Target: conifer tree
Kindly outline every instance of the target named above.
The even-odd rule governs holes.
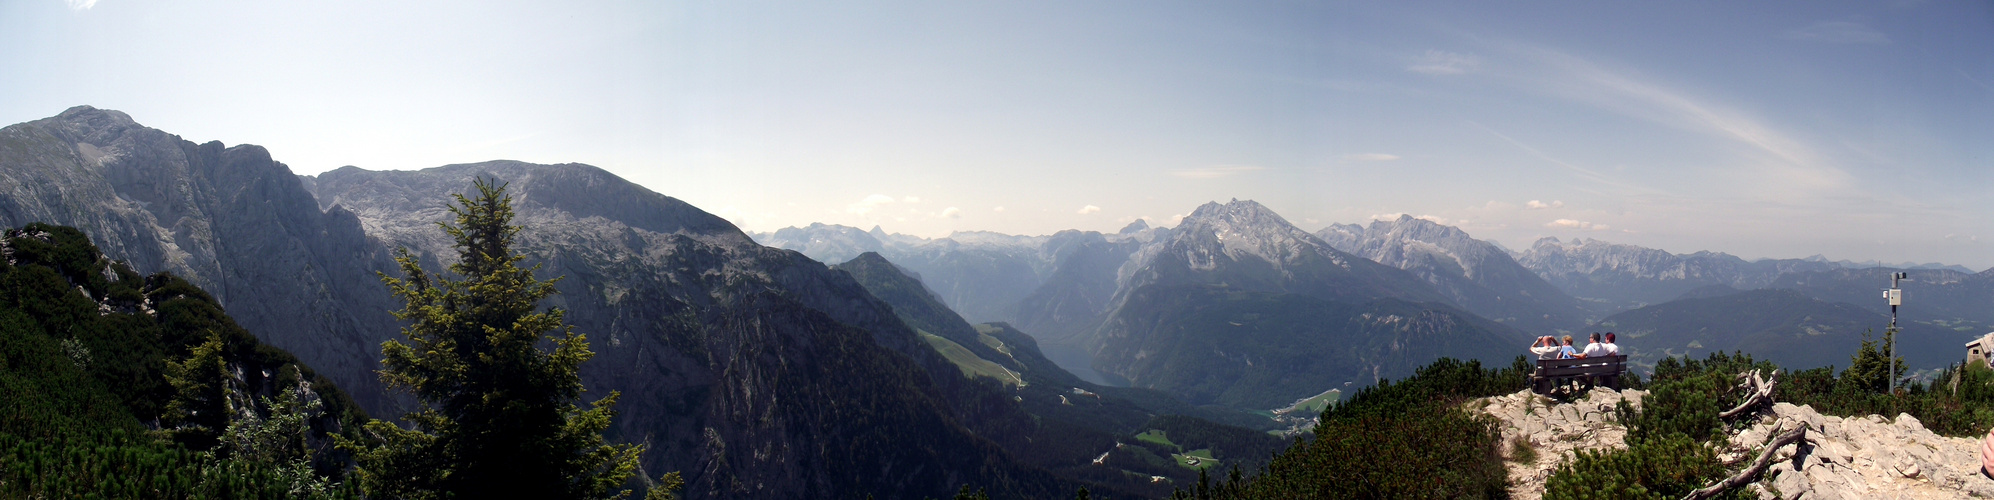
[[[204,342],[193,347],[187,360],[167,361],[165,377],[174,390],[174,396],[167,406],[164,419],[169,435],[177,441],[194,449],[205,450],[214,447],[237,407],[232,400],[234,393],[229,386],[228,362],[224,355],[226,349],[219,333],[212,331]]]
[[[599,433],[608,426],[618,394],[613,391],[584,411],[577,404],[584,390],[577,369],[593,355],[584,336],[563,325],[561,309],[537,310],[538,302],[556,293],[555,280],[538,280],[511,249],[520,228],[510,224],[514,214],[504,185],[478,178],[473,196],[455,195],[455,223],[439,224],[454,240],[460,260],[449,268],[459,279],[425,271],[405,248],[396,255],[405,278],[381,277],[406,306],[395,315],[409,324],[402,330],[406,340],[384,341],[382,380],[391,387],[409,390],[422,401],[420,409],[404,415],[410,429],[377,419],[364,427],[380,441],[370,446],[344,443],[357,452],[360,478],[370,496],[394,498],[623,498],[630,492],[619,488],[638,468],[639,444],[607,445]]]

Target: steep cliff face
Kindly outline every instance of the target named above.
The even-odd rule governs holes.
[[[613,430],[628,439],[652,443],[645,462],[652,472],[686,470],[693,496],[741,498],[944,495],[965,482],[1026,495],[1050,494],[1064,485],[1042,470],[1016,464],[994,441],[1030,435],[1029,420],[1018,421],[1014,402],[965,386],[972,384],[848,274],[836,272],[795,252],[761,246],[720,218],[585,165],[541,165],[501,161],[406,172],[375,172],[346,167],[312,179],[323,206],[349,208],[370,232],[392,246],[408,248],[431,266],[448,265],[455,255],[435,223],[445,220],[443,201],[481,175],[509,184],[521,230],[516,246],[544,276],[562,276],[559,295],[548,305],[566,308],[568,321],[588,336],[598,356],[583,367],[584,380],[594,395],[617,389],[625,394]]]
[[[172,271],[210,292],[242,326],[265,341],[292,352],[347,389],[367,408],[380,408],[382,392],[372,371],[379,358],[378,342],[397,331],[392,317],[384,314],[393,304],[373,272],[393,268],[383,247],[369,239],[354,216],[343,210],[321,211],[296,176],[259,146],[225,147],[220,141],[198,144],[138,124],[123,113],[82,106],[51,118],[0,128],[0,227],[42,222],[78,227],[96,241],[108,257],[129,262],[138,272]]]

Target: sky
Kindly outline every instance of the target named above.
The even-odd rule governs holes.
[[[1708,249],[1756,259],[1805,257],[1994,266],[1994,2],[797,2],[508,2],[0,0],[0,123],[29,122],[80,104],[125,111],[142,124],[195,141],[261,145],[301,175],[341,168],[414,169],[498,159],[594,165],[760,232],[821,221],[935,238],[966,229],[1042,235],[1066,229],[1113,231],[1139,218],[1165,226],[1209,201],[1257,200],[1307,230],[1406,214],[1438,221],[1520,251],[1542,237],[1591,238],[1685,253]]]

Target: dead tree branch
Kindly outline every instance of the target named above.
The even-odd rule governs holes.
[[[1806,439],[1807,426],[1803,425],[1778,436],[1778,437],[1768,444],[1750,467],[1729,478],[1693,492],[1682,500],[1702,500],[1716,497],[1729,490],[1753,482],[1773,463],[1779,449]]]
[[[1719,415],[1721,419],[1728,420],[1745,413],[1763,403],[1771,401],[1778,370],[1774,370],[1769,376],[1761,378],[1758,371],[1738,374],[1741,381],[1739,387],[1747,392],[1747,399],[1736,407]]]

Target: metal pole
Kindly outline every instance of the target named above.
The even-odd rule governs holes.
[[[1902,272],[1891,273],[1891,288],[1885,293],[1891,308],[1891,319],[1886,335],[1888,346],[1886,375],[1889,381],[1889,393],[1894,394],[1895,389],[1897,361],[1895,355],[1897,328],[1897,312],[1902,300],[1902,293],[1899,287],[1899,280],[1907,278],[1907,274]]]

